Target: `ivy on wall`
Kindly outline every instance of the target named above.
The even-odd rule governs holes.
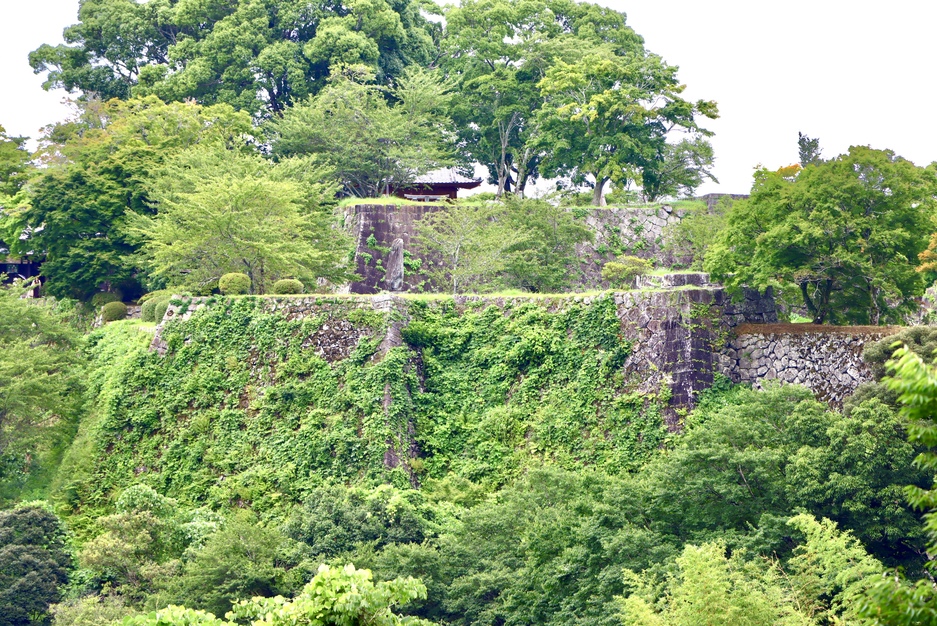
[[[482,304],[459,311],[450,299],[435,303],[411,302],[403,346],[375,355],[393,315],[364,311],[334,300],[295,318],[266,310],[260,298],[221,299],[197,311],[190,320],[169,322],[162,333],[168,347],[165,357],[149,351],[145,335],[128,323],[112,324],[98,331],[91,346],[100,382],[92,418],[85,422],[58,484],[68,503],[107,509],[114,492],[140,481],[185,503],[215,507],[249,506],[261,512],[292,504],[328,481],[390,483],[405,488],[453,473],[495,490],[529,467],[546,463],[567,467],[595,466],[613,474],[637,469],[667,436],[661,420],[661,399],[625,392],[622,367],[632,347],[623,338],[611,297],[553,312],[536,302],[499,308]],[[353,341],[345,358],[330,362],[318,354],[312,340],[343,324],[356,332],[331,339]]]

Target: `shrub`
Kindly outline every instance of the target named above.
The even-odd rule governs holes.
[[[652,269],[652,263],[648,260],[642,259],[635,256],[623,255],[618,257],[615,261],[608,262],[603,266],[601,274],[603,280],[607,281],[610,285],[617,287],[628,287],[635,277],[645,274]]]
[[[141,305],[141,321],[146,322],[155,322],[155,308],[159,301],[154,299],[144,301]]]
[[[246,274],[240,273],[228,273],[220,277],[218,284],[220,292],[225,295],[233,295],[246,294],[250,291],[251,283],[250,279]]]
[[[109,303],[121,301],[122,297],[120,293],[110,291],[105,292],[98,292],[93,295],[91,299],[91,303],[94,308],[100,308]]]
[[[127,307],[123,303],[114,301],[106,304],[101,309],[102,317],[105,322],[109,322],[124,319],[127,315]]]
[[[282,279],[275,282],[272,288],[272,293],[279,295],[302,294],[304,291],[304,286],[301,281],[294,279]]]
[[[161,322],[168,308],[169,304],[169,300],[168,299],[164,300],[158,300],[154,308],[154,320],[157,324]]]

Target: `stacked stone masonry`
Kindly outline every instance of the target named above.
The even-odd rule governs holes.
[[[812,390],[820,399],[837,406],[861,384],[874,380],[871,370],[861,357],[866,343],[880,340],[897,332],[899,328],[877,327],[836,327],[799,324],[778,324],[762,326],[745,324],[738,327],[719,356],[719,369],[735,382],[746,382],[761,388],[767,381],[804,385]]]
[[[426,215],[444,208],[436,205],[387,205],[363,204],[349,207],[344,216],[345,227],[355,242],[355,269],[361,280],[351,283],[346,291],[356,294],[375,294],[384,291],[400,292],[429,290],[432,286],[424,274],[404,269],[400,277],[396,276],[393,257],[395,246],[400,247],[402,256],[419,261],[424,266],[433,260],[422,257],[414,242],[418,222]],[[601,277],[602,266],[622,253],[652,260],[657,267],[687,266],[691,259],[675,255],[666,245],[669,228],[680,222],[686,212],[666,206],[647,208],[586,208],[573,210],[594,234],[594,241],[578,245],[576,251],[581,270],[575,284],[578,289],[607,288]]]
[[[656,393],[669,389],[670,405],[666,418],[672,428],[679,428],[677,408],[693,406],[698,393],[712,385],[715,374],[722,373],[734,381],[761,386],[770,380],[803,385],[813,390],[819,398],[836,406],[860,384],[874,379],[862,356],[863,345],[896,333],[898,328],[864,327],[833,327],[778,323],[772,295],[747,291],[739,302],[732,301],[721,286],[710,284],[707,274],[689,273],[644,278],[641,289],[588,296],[550,297],[524,296],[499,297],[481,296],[455,296],[451,301],[459,311],[480,306],[498,306],[508,316],[517,305],[534,300],[550,311],[559,311],[574,304],[590,304],[599,299],[613,298],[624,338],[632,344],[632,352],[624,365],[625,391]],[[266,311],[290,318],[321,317],[322,324],[306,341],[306,346],[331,363],[348,357],[361,340],[373,337],[375,331],[347,321],[350,309],[367,309],[387,314],[388,323],[375,358],[380,359],[388,350],[403,344],[401,330],[409,322],[410,299],[384,293],[377,296],[288,296],[260,299]],[[204,298],[174,299],[153,339],[152,348],[163,354],[168,348],[161,336],[162,325],[176,319],[186,320],[204,306],[224,306],[225,299]]]

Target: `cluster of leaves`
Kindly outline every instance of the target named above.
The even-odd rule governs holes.
[[[488,291],[500,288],[518,288],[533,292],[557,292],[569,288],[579,269],[576,259],[576,245],[592,238],[592,231],[577,222],[569,211],[542,200],[510,199],[502,204],[494,202],[444,208],[427,214],[418,222],[415,243],[426,263],[420,270],[437,286],[453,293]]]
[[[534,303],[457,310],[453,302],[411,302],[403,346],[371,359],[389,320],[330,300],[318,315],[299,320],[265,312],[262,302],[243,297],[220,302],[164,329],[169,352],[162,357],[144,350],[150,339],[127,322],[110,325],[92,334],[89,388],[96,401],[62,467],[54,489],[81,539],[73,594],[98,594],[55,606],[56,616],[115,615],[172,604],[188,606],[134,619],[205,619],[234,610],[286,610],[287,601],[268,598],[298,594],[320,565],[354,563],[371,569],[379,581],[409,576],[423,580],[428,594],[411,598],[410,612],[421,618],[448,623],[617,624],[623,611],[633,623],[692,623],[692,615],[760,615],[763,623],[800,616],[802,624],[852,618],[864,606],[856,597],[879,588],[886,565],[917,576],[926,560],[925,537],[899,486],[930,487],[930,477],[911,463],[919,450],[907,442],[904,424],[892,407],[873,397],[856,403],[845,413],[830,410],[797,386],[754,390],[723,384],[703,396],[682,434],[671,439],[662,427],[659,402],[645,396],[626,394],[620,368],[629,352],[610,298],[553,311]],[[309,349],[326,326],[347,328],[361,328],[359,346],[330,364]],[[896,593],[915,593],[903,581]],[[713,581],[702,596],[699,580]],[[269,599],[238,604],[253,595]]]
[[[78,368],[82,360],[79,350],[80,338],[62,316],[52,312],[49,308],[22,298],[22,288],[18,285],[0,289],[0,502],[36,486],[56,463],[74,430],[81,401],[81,385]]]
[[[932,217],[937,189],[937,169],[919,167],[889,151],[853,146],[848,153],[829,161],[819,162],[794,173],[758,171],[750,199],[736,202],[726,215],[726,226],[706,259],[705,268],[729,284],[764,287],[778,282],[797,288],[815,324],[827,321],[877,324],[897,321],[915,305],[913,300],[924,287],[914,265],[927,243],[922,234],[933,231]]]
[[[552,313],[537,305],[519,305],[506,316],[499,308],[458,313],[449,301],[433,307],[413,302],[413,321],[404,335],[415,349],[394,348],[377,363],[369,362],[387,320],[380,316],[361,329],[357,347],[349,346],[347,358],[331,364],[305,347],[332,327],[350,328],[347,319],[357,319],[353,303],[343,309],[340,300],[330,301],[320,315],[294,320],[263,311],[263,302],[237,298],[206,309],[187,322],[167,325],[162,335],[170,347],[165,358],[145,350],[142,340],[126,345],[122,364],[99,363],[110,378],[100,390],[94,416],[83,425],[88,438],[69,460],[69,499],[89,507],[106,503],[114,488],[140,479],[184,502],[229,506],[241,501],[265,509],[284,499],[296,501],[326,478],[346,480],[360,476],[407,486],[421,475],[440,477],[449,471],[494,485],[503,484],[535,458],[548,458],[571,468],[587,462],[617,473],[641,463],[664,437],[659,404],[652,398],[622,394],[621,366],[629,352],[610,298]],[[111,358],[109,343],[121,341],[125,326],[97,330],[90,341],[102,358]]]

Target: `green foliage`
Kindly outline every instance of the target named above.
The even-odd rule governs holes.
[[[140,306],[140,317],[141,321],[151,323],[156,322],[155,312],[156,306],[159,301],[155,299],[150,299],[143,302]]]
[[[292,565],[288,540],[282,533],[259,522],[248,511],[237,511],[217,531],[211,534],[202,546],[188,553],[181,571],[164,584],[168,588],[167,593],[176,602],[189,606],[195,606],[222,616],[239,598],[268,597],[293,591],[287,576],[287,568]]]
[[[96,292],[91,298],[90,302],[93,308],[98,309],[102,308],[105,305],[114,302],[120,302],[122,298],[121,294],[116,292]]]
[[[157,300],[153,308],[153,312],[154,320],[157,324],[161,323],[169,306],[169,299],[163,300]]]
[[[661,154],[642,168],[642,193],[646,202],[653,202],[662,196],[692,198],[697,188],[707,180],[719,183],[711,172],[714,162],[714,153],[711,143],[702,136],[691,139],[683,139],[675,144],[667,143],[662,147]]]
[[[382,485],[374,489],[347,488],[336,485],[327,485],[313,490],[303,505],[293,511],[286,525],[286,531],[291,537],[308,545],[312,555],[323,560],[353,553],[363,543],[374,549],[380,549],[386,545],[400,543],[421,543],[429,534],[428,511],[419,491],[397,489],[388,485]]]
[[[241,273],[228,273],[222,275],[219,279],[219,289],[223,295],[238,295],[250,293],[251,284],[251,280],[248,275]]]
[[[858,600],[880,577],[882,565],[868,554],[859,542],[847,532],[840,532],[830,520],[818,521],[806,513],[788,519],[787,524],[803,534],[792,557],[785,565],[774,559],[751,558],[742,550],[735,550],[727,557],[727,544],[716,541],[697,546],[688,544],[675,562],[675,570],[668,571],[663,580],[656,580],[652,572],[625,571],[625,580],[632,593],[620,599],[622,623],[653,626],[707,624],[731,626],[735,624],[796,625],[859,623]]]
[[[503,207],[494,203],[471,206],[452,206],[428,213],[417,223],[417,231],[414,243],[427,261],[424,273],[441,288],[453,293],[488,290],[506,266],[507,249],[520,239],[520,235],[497,225],[503,214]]]
[[[724,200],[717,204],[712,211],[705,205],[686,208],[684,217],[677,223],[665,227],[664,234],[665,247],[679,259],[689,259],[689,269],[701,271],[710,250],[717,240],[721,231],[725,228],[726,220],[725,213],[732,204],[732,200]]]
[[[506,202],[467,206],[452,206],[426,214],[418,223],[415,243],[429,262],[423,270],[437,285],[451,287],[453,293],[490,290],[498,286],[537,292],[561,291],[572,283],[578,270],[575,254],[575,245],[592,238],[591,231],[577,223],[571,213],[544,201],[513,199]]]
[[[621,367],[631,348],[621,338],[613,300],[603,297],[589,305],[575,304],[556,314],[530,303],[515,307],[507,317],[497,308],[458,314],[445,302],[425,308],[414,303],[413,316],[427,329],[419,382],[413,363],[416,354],[404,348],[392,350],[376,363],[369,362],[387,320],[361,325],[362,338],[347,358],[330,364],[304,346],[324,325],[335,326],[353,314],[334,299],[320,315],[292,321],[262,310],[264,302],[238,298],[205,308],[186,322],[170,322],[162,330],[169,349],[165,357],[145,351],[146,339],[114,345],[127,353],[119,359],[102,350],[103,333],[95,346],[112,378],[100,393],[86,437],[80,436],[67,473],[69,500],[93,507],[105,504],[113,491],[142,479],[186,503],[228,507],[240,502],[264,511],[306,499],[323,479],[371,479],[408,487],[415,476],[440,477],[451,471],[491,486],[503,484],[532,463],[548,461],[573,469],[587,463],[617,474],[638,467],[665,438],[659,403],[652,398],[624,393]],[[386,454],[399,454],[401,467],[388,467]],[[419,455],[418,471],[410,462]]]
[[[521,233],[520,239],[506,248],[508,253],[504,271],[504,282],[506,286],[519,288],[534,292],[558,292],[567,289],[578,275],[578,267],[575,245],[592,240],[593,234],[590,229],[578,223],[569,211],[542,200],[522,200],[511,198],[506,203],[506,210],[500,234],[502,241],[511,242],[511,233]]]
[[[286,626],[299,623],[317,626],[372,624],[376,626],[432,626],[431,622],[412,617],[402,617],[394,613],[393,609],[417,599],[426,598],[426,588],[421,582],[410,577],[375,583],[369,570],[356,569],[351,563],[340,569],[323,564],[319,568],[315,576],[291,602],[280,597],[269,600],[259,599],[239,602],[228,616],[233,619],[251,619],[273,626]]]
[[[652,261],[629,255],[618,256],[616,260],[608,262],[603,266],[601,274],[603,280],[607,282],[612,286],[618,288],[629,288],[636,277],[647,274],[652,268]]]
[[[124,219],[129,211],[150,215],[154,211],[146,183],[165,162],[180,151],[198,144],[210,144],[234,150],[245,147],[252,130],[250,117],[224,105],[203,107],[191,102],[166,104],[153,97],[122,102],[89,100],[81,104],[76,118],[50,128],[40,154],[53,164],[38,175],[29,189],[30,202],[14,215],[19,232],[27,235],[12,242],[17,253],[41,248],[46,253],[41,273],[48,279],[43,290],[50,295],[86,299],[101,289],[122,289],[131,300],[140,290],[139,259],[133,254],[139,249],[125,230]]]
[[[726,538],[738,533],[740,540],[752,527],[763,527],[753,546],[758,551],[783,551],[785,532],[771,524],[798,508],[832,520],[853,533],[874,554],[888,563],[903,564],[910,569],[920,568],[921,531],[912,511],[905,505],[901,485],[929,485],[931,478],[911,465],[917,451],[907,442],[902,421],[893,409],[874,399],[858,405],[847,416],[829,410],[803,388],[787,386],[759,392],[741,389],[718,397],[720,404],[704,405],[691,416],[687,430],[672,451],[653,460],[646,469],[647,514],[657,529],[679,527],[682,536],[708,542],[714,536]]]
[[[75,599],[71,599],[51,606],[50,611],[54,618],[54,626],[110,626],[121,621],[125,617],[132,615],[136,612],[125,604],[120,597],[91,595]]]
[[[273,284],[272,293],[282,295],[303,294],[305,287],[301,281],[294,279],[280,279]]]
[[[341,266],[346,240],[333,226],[331,198],[336,188],[327,181],[328,174],[311,159],[290,159],[274,164],[255,155],[229,153],[219,148],[199,148],[182,153],[163,168],[150,184],[149,191],[159,210],[153,218],[137,212],[132,215],[128,232],[140,242],[152,275],[167,283],[195,290],[203,288],[226,273],[241,272],[250,276],[252,293],[264,293],[275,280],[284,276],[294,276],[311,281],[318,277],[341,279],[349,275]]]
[[[593,205],[603,205],[603,189],[608,181],[623,185],[640,170],[645,173],[646,194],[655,197],[680,185],[668,169],[693,168],[683,162],[695,160],[701,163],[697,175],[706,168],[706,143],[701,138],[709,133],[698,126],[697,117],[718,118],[716,103],[709,101],[688,102],[680,96],[683,89],[676,77],[676,67],[666,65],[660,56],[647,53],[639,43],[623,50],[605,46],[582,50],[574,60],[560,60],[546,71],[537,85],[545,102],[538,112],[539,145],[548,150],[540,167],[544,173],[570,176],[574,182],[583,183],[590,177],[594,187]],[[674,148],[667,148],[666,135],[675,126],[694,135],[694,141]]]
[[[785,589],[779,572],[769,566],[747,561],[743,552],[737,551],[727,558],[725,543],[711,542],[699,546],[687,545],[676,561],[676,573],[669,576],[663,584],[664,596],[657,601],[658,585],[626,570],[626,580],[635,590],[621,601],[622,623],[631,626],[690,626],[700,624],[723,626],[742,624],[755,626],[794,625],[806,626],[814,622],[790,604],[790,591]]]
[[[926,246],[937,192],[937,170],[918,167],[888,151],[853,146],[848,153],[805,169],[792,178],[781,172],[758,171],[749,200],[736,202],[727,214],[727,225],[706,261],[706,269],[729,284],[765,287],[777,281],[797,287],[815,323],[842,322],[878,324],[898,321],[917,304],[913,300],[923,285],[913,263]]]
[[[10,137],[0,124],[0,196],[14,196],[24,185],[28,176],[29,153],[25,148],[27,137]]]
[[[366,64],[384,82],[394,81],[408,64],[428,65],[434,57],[433,35],[438,28],[424,17],[419,2],[376,2],[308,7],[282,0],[265,3],[178,3],[166,0],[138,4],[115,0],[89,0],[80,6],[78,23],[65,29],[65,45],[42,45],[28,56],[34,71],[48,73],[45,89],[59,88],[105,99],[154,94],[167,101],[195,100],[203,104],[223,103],[262,117],[277,114],[322,85],[334,68],[350,64]]]
[[[35,481],[43,477],[42,470],[55,461],[73,430],[81,391],[77,368],[81,361],[78,336],[63,317],[56,314],[49,308],[33,301],[19,298],[20,290],[15,286],[0,289],[0,429],[0,501],[6,500],[16,490],[38,486]]]
[[[119,320],[126,318],[128,310],[126,306],[121,302],[110,302],[101,307],[101,314],[104,322],[109,322]]]
[[[320,154],[334,170],[346,194],[365,198],[387,195],[392,188],[412,181],[415,176],[436,168],[452,164],[451,151],[452,133],[446,111],[450,99],[449,86],[437,73],[409,67],[401,73],[395,88],[386,93],[380,86],[366,84],[372,76],[333,75],[328,85],[316,96],[290,109],[270,124],[274,154],[281,156]],[[385,95],[397,102],[389,105]]]
[[[65,529],[59,518],[45,506],[35,503],[21,505],[11,510],[0,511],[0,626],[28,626],[45,619],[49,605],[58,600],[60,587],[66,583],[68,578],[69,556],[65,546]]]

